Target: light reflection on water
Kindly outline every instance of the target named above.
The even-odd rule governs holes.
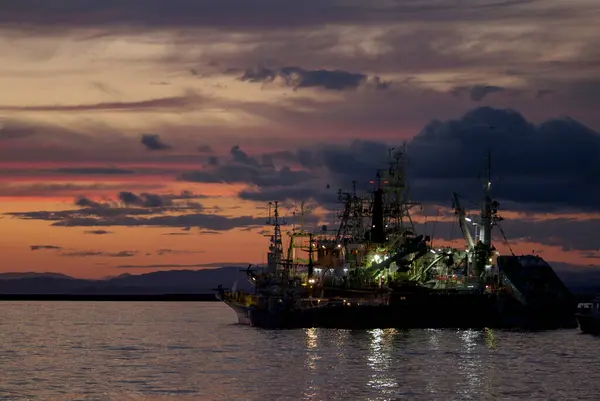
[[[318,387],[313,378],[315,375],[317,368],[317,362],[320,358],[317,349],[318,345],[317,341],[318,337],[317,330],[313,328],[305,329],[306,337],[306,365],[309,371],[312,373],[307,380],[307,388],[303,395],[303,399],[310,400],[318,400]]]
[[[284,400],[383,400],[406,399],[416,400],[489,399],[596,399],[600,386],[600,370],[596,368],[600,353],[600,338],[582,335],[576,330],[529,333],[459,330],[378,330],[360,331],[315,329],[283,331],[265,331],[235,324],[235,315],[225,305],[214,303],[130,303],[4,302],[0,308],[0,399],[57,400]]]
[[[432,361],[432,367],[435,368],[436,358],[440,349],[440,338],[442,334],[443,334],[441,330],[433,329],[428,329],[423,331],[423,333],[426,337],[428,342],[427,353],[431,355]],[[437,397],[438,390],[439,384],[436,380],[434,375],[432,375],[430,371],[426,371],[422,373],[425,378],[425,386],[426,392],[433,398]]]
[[[478,351],[477,340],[482,332],[473,330],[465,330],[457,334],[460,336],[462,348],[458,353],[458,371],[462,377],[464,385],[459,391],[462,396],[467,398],[471,398],[480,392],[483,383],[481,375],[482,369],[482,361]]]
[[[368,356],[368,365],[372,371],[367,385],[375,390],[379,393],[385,396],[392,396],[399,385],[391,374],[393,372],[392,365],[392,353],[394,336],[396,331],[392,329],[376,329],[368,331],[371,336],[370,347],[370,352]]]

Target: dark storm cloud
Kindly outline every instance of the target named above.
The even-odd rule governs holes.
[[[94,251],[77,251],[60,253],[59,255],[65,257],[88,257],[92,256],[109,257],[119,258],[128,257],[132,257],[136,255],[139,251],[129,251],[125,250],[125,251],[114,252]]]
[[[555,92],[551,90],[545,89],[538,89],[536,93],[536,98],[540,98],[553,95]]]
[[[62,248],[63,247],[52,245],[31,245],[30,248],[32,251],[39,250],[61,250]]]
[[[190,200],[205,199],[210,197],[203,194],[198,194],[188,190],[184,190],[177,194],[164,194],[160,195],[162,199],[169,201],[186,201],[185,205],[186,204],[190,204]]]
[[[132,216],[102,217],[101,218],[87,217],[68,217],[52,223],[53,226],[70,227],[99,227],[118,226],[141,227],[186,227],[190,226],[217,231],[224,231],[240,227],[244,227],[249,225],[264,224],[264,217],[259,218],[248,216],[236,217],[230,218],[212,214],[195,213],[172,216],[157,216],[144,218]]]
[[[359,191],[371,188],[370,181],[375,178],[377,171],[386,167],[385,162],[390,146],[382,142],[368,141],[354,141],[346,146],[328,144],[320,145],[318,149],[301,149],[287,156],[289,161],[294,161],[311,174],[306,174],[306,179],[289,188],[285,183],[277,185],[264,186],[254,190],[242,190],[238,195],[243,199],[263,202],[280,199],[286,199],[295,201],[311,199],[323,204],[331,205],[338,201],[338,191],[352,191],[354,181]]]
[[[52,172],[62,174],[89,175],[113,175],[134,174],[136,171],[117,168],[107,167],[75,167],[73,168],[59,168],[50,171]]]
[[[138,194],[128,191],[122,191],[117,194],[117,199],[119,203],[123,204],[127,207],[133,207],[147,209],[149,213],[158,212],[162,210],[168,211],[179,210],[199,210],[203,209],[203,205],[191,200],[203,199],[207,196],[185,190],[178,194],[157,194],[145,192]],[[100,204],[93,201],[89,206],[96,207],[114,207],[108,203]],[[88,206],[80,204],[80,198],[77,203],[80,206]]]
[[[111,231],[103,230],[88,230],[84,231],[85,234],[100,235],[104,235],[113,233]]]
[[[246,70],[244,74],[240,79],[244,81],[256,83],[270,83],[280,78],[285,86],[291,87],[295,89],[314,87],[319,87],[324,89],[340,91],[357,88],[360,85],[366,82],[369,77],[361,73],[355,73],[339,70],[309,70],[299,67],[290,66],[277,69],[269,69],[264,67],[260,67]],[[383,81],[378,77],[372,77],[376,89],[385,89],[389,87],[389,83]]]
[[[139,195],[133,193],[128,191],[118,193],[118,199],[122,202],[127,206],[132,205],[149,208],[154,208],[166,206],[171,206],[173,202],[169,199],[166,199],[160,195],[147,193],[143,193]]]
[[[219,161],[218,157],[214,156],[210,156],[207,160],[208,165],[212,166],[216,166],[219,165]]]
[[[476,175],[484,168],[487,151],[491,151],[493,160],[493,179],[498,178],[495,194],[499,198],[518,203],[538,205],[544,208],[568,208],[600,210],[600,188],[589,184],[600,174],[600,134],[568,117],[550,120],[538,125],[527,122],[519,112],[484,107],[473,110],[457,120],[431,122],[409,143],[409,154],[412,160],[411,171],[416,181],[416,192],[426,198],[439,200],[441,189],[450,189],[448,184],[453,184],[455,192],[477,187]]]
[[[16,183],[0,183],[0,191],[4,196],[25,197],[31,196],[40,197],[50,197],[63,195],[70,196],[78,193],[94,191],[118,190],[123,188],[123,184],[82,184],[60,183],[47,183],[35,182],[30,184]],[[156,189],[158,185],[150,184],[127,185],[137,189]],[[33,175],[38,179],[40,177]]]
[[[314,182],[304,186],[290,188],[288,187],[278,187],[262,188],[259,190],[244,190],[237,194],[241,199],[259,202],[267,202],[275,200],[289,200],[294,201],[311,199],[323,205],[331,205],[338,201],[337,189],[326,189],[326,185],[318,182]]]
[[[501,201],[507,201],[513,206],[545,211],[561,209],[588,210],[600,210],[600,187],[592,185],[600,174],[600,134],[568,117],[549,120],[541,124],[532,124],[515,110],[482,107],[473,110],[459,119],[444,121],[432,121],[407,144],[409,182],[414,199],[427,203],[450,204],[453,191],[479,199],[482,184],[478,179],[486,165],[487,152],[491,150],[495,196]],[[359,189],[369,189],[368,182],[373,179],[378,169],[385,169],[390,144],[373,141],[355,141],[350,146],[328,145],[296,151],[295,159],[318,180],[304,181],[306,185],[291,191],[275,185],[270,188],[241,192],[240,197],[253,200],[280,199],[294,199],[311,194],[314,199],[323,199],[325,185],[329,184],[331,189],[349,189],[355,180]]]
[[[163,233],[162,235],[176,236],[179,235],[190,235],[190,233],[191,227],[187,226],[188,227],[184,227],[180,230],[183,232],[177,232]]]
[[[222,234],[221,232],[209,230],[201,230],[199,233],[199,235],[218,235]]]
[[[230,154],[233,162],[245,165],[258,167],[259,165],[258,161],[250,157],[241,149],[239,145],[234,145],[230,150]]]
[[[183,173],[177,178],[182,181],[193,182],[216,183],[247,183],[256,185],[261,187],[284,186],[293,186],[310,178],[310,174],[304,171],[293,171],[288,167],[283,167],[280,169],[254,168],[232,165],[228,166],[222,166],[215,170],[201,171],[191,171]]]
[[[505,91],[505,88],[497,86],[485,85],[475,85],[473,86],[468,86],[454,87],[451,93],[459,97],[465,94],[467,94],[472,101],[479,102],[488,95],[493,93]]]
[[[59,253],[58,256],[69,257],[84,257],[91,256],[114,257],[131,257],[135,256],[139,252],[126,250],[124,251],[115,252],[93,251],[64,251]],[[32,251],[45,249],[48,250],[60,251],[63,250],[63,247],[51,245],[33,245],[29,247]]]
[[[230,149],[229,158],[224,161],[214,160],[209,161],[209,165],[202,170],[182,172],[178,177],[179,181],[214,183],[246,183],[256,185],[260,187],[287,186],[293,186],[311,179],[311,174],[305,171],[294,171],[289,166],[275,167],[272,163],[273,159],[268,157],[264,160],[260,161],[244,152],[237,144]]]
[[[567,218],[553,218],[549,215],[547,220],[514,219],[501,222],[501,226],[507,236],[508,244],[517,247],[520,241],[525,241],[544,245],[561,247],[565,251],[600,251],[600,240],[595,234],[600,228],[600,219],[579,220]],[[434,230],[432,222],[416,225],[416,231],[434,236],[434,239],[452,240],[459,238],[463,238],[457,223],[437,221]],[[504,239],[499,229],[495,228],[493,232],[495,243],[503,243]]]
[[[68,227],[104,227],[117,226],[140,227],[178,227],[187,232],[175,233],[167,233],[163,235],[187,235],[191,227],[197,227],[203,230],[199,234],[213,234],[217,232],[252,226],[265,225],[265,216],[250,216],[228,217],[210,213],[203,213],[199,212],[174,215],[173,212],[182,212],[200,209],[194,206],[190,207],[185,203],[181,206],[146,207],[141,202],[145,199],[140,196],[135,197],[127,195],[120,198],[126,197],[129,202],[133,201],[136,207],[115,207],[109,203],[92,203],[81,209],[57,211],[39,211],[6,213],[12,217],[27,220],[43,220],[52,222],[51,226]],[[298,216],[282,216],[282,218],[290,224],[299,221]],[[317,222],[317,217],[307,212],[304,218],[306,222]]]
[[[25,220],[36,220],[59,221],[74,219],[78,218],[83,219],[117,218],[127,216],[150,215],[159,213],[163,210],[148,209],[144,208],[123,208],[106,206],[101,204],[85,206],[79,209],[56,211],[39,211],[6,213],[6,215]],[[81,206],[79,203],[77,206]]]
[[[74,204],[81,208],[58,211],[38,211],[5,213],[6,215],[25,220],[43,220],[56,222],[60,225],[79,225],[72,222],[81,221],[86,222],[80,226],[105,225],[103,224],[89,224],[97,220],[101,222],[105,219],[120,220],[127,220],[137,216],[158,215],[169,212],[184,212],[203,210],[203,205],[189,200],[197,197],[201,199],[202,195],[196,195],[184,190],[180,195],[167,194],[163,195],[146,193],[137,194],[126,191],[117,194],[117,200],[98,202],[83,196],[75,199]]]
[[[75,203],[76,206],[83,207],[96,208],[107,207],[109,206],[92,200],[84,196],[79,196],[81,197],[76,198]]]
[[[204,196],[185,191],[178,195],[162,195],[145,193],[139,194],[125,191],[119,193],[116,201],[97,202],[86,197],[79,197],[74,202],[80,209],[56,211],[39,211],[6,213],[6,215],[25,220],[40,220],[51,221],[53,226],[74,227],[143,226],[166,227],[180,227],[185,231],[189,231],[190,227],[197,227],[213,231],[228,230],[233,228],[264,223],[264,218],[255,218],[250,216],[230,218],[209,213],[197,213],[204,208],[199,204],[189,200]],[[164,213],[183,213],[193,211],[193,213],[174,215],[167,215]],[[139,216],[150,216],[145,218]]]
[[[160,256],[166,255],[177,254],[194,254],[203,253],[206,251],[200,250],[194,250],[168,249],[157,249],[156,254]]]
[[[2,2],[0,9],[0,24],[12,27],[39,29],[46,27],[64,28],[103,27],[109,20],[111,25],[127,27],[132,30],[137,29],[180,27],[185,28],[207,27],[248,28],[288,28],[296,26],[311,26],[319,24],[375,23],[413,20],[440,21],[451,20],[458,12],[463,19],[475,20],[484,15],[521,18],[520,6],[534,1],[496,1],[472,0],[465,2],[427,0],[411,0],[400,2],[379,1],[363,2],[342,2],[335,0],[255,0],[251,2],[240,0],[222,0],[218,2],[207,0],[158,0],[151,3],[141,0],[108,0],[100,2],[95,0],[64,0],[58,5],[51,2],[40,2],[36,0],[23,0],[16,2]],[[557,13],[556,9],[541,8],[535,14],[553,16]],[[572,8],[560,8],[563,13],[573,13]]]
[[[191,107],[197,107],[200,99],[197,95],[188,95],[186,96],[178,96],[147,100],[135,102],[110,102],[90,104],[66,105],[17,106],[10,106],[0,105],[0,111],[7,112],[66,112],[89,111],[153,111],[169,109],[175,109],[179,111],[187,109]]]
[[[90,86],[102,92],[111,96],[119,96],[122,94],[119,90],[115,88],[110,85],[103,82],[102,82],[95,81],[90,83]]]
[[[166,150],[171,149],[171,146],[162,142],[159,135],[155,134],[142,134],[140,141],[148,150]]]

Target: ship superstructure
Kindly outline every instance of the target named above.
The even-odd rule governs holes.
[[[416,204],[408,201],[408,190],[405,180],[405,147],[398,150],[390,148],[390,156],[387,169],[377,170],[375,179],[370,182],[371,190],[360,193],[357,189],[357,182],[352,182],[352,192],[338,191],[338,200],[344,208],[338,212],[339,224],[336,230],[328,230],[325,225],[319,230],[308,231],[303,227],[290,233],[290,244],[288,258],[292,265],[307,260],[302,256],[298,256],[298,249],[315,257],[312,260],[313,268],[306,284],[318,287],[325,293],[343,289],[347,291],[357,291],[385,292],[398,273],[406,274],[412,267],[417,259],[427,253],[427,237],[415,235],[413,223],[410,216],[410,211]]]

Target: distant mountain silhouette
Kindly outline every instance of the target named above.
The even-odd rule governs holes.
[[[112,295],[138,294],[149,295],[176,294],[206,294],[213,293],[215,288],[220,284],[229,289],[237,280],[239,289],[250,290],[250,285],[246,280],[243,266],[229,266],[220,268],[196,270],[182,270],[160,271],[136,275],[127,273],[112,277],[99,280],[79,279],[58,273],[0,273],[0,294],[79,294]],[[552,263],[557,274],[574,293],[600,293],[600,270],[587,269],[583,270],[570,268],[566,265],[559,263]]]
[[[58,273],[46,272],[42,273],[32,272],[26,272],[22,273],[14,272],[10,272],[6,273],[0,273],[0,280],[10,280],[26,278],[35,278],[44,277],[55,278],[74,279],[74,278],[64,274]]]
[[[0,273],[0,294],[146,294],[150,295],[161,294],[201,294],[214,293],[213,289],[220,284],[226,288],[231,287],[237,279],[239,289],[247,289],[251,286],[247,282],[242,267],[229,266],[215,269],[158,271],[139,275],[123,274],[115,277],[98,280],[80,279],[57,273]]]

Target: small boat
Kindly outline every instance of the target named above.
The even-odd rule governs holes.
[[[600,297],[598,297],[593,299],[589,302],[582,302],[577,305],[576,316],[579,328],[583,333],[599,335],[600,333]]]

